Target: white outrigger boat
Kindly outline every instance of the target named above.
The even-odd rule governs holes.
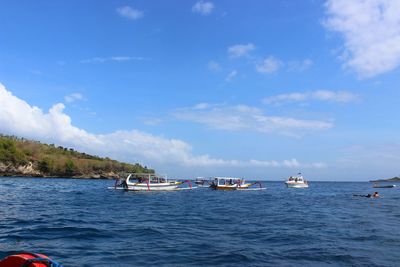
[[[212,189],[219,190],[250,190],[251,185],[259,184],[260,187],[255,189],[257,190],[266,189],[264,188],[263,188],[260,182],[248,183],[246,183],[244,179],[240,178],[228,177],[215,177],[213,181],[211,182],[210,186]]]
[[[118,179],[115,184],[114,189],[122,189],[130,191],[170,191],[184,189],[179,187],[186,182],[188,182],[189,186],[190,187],[186,189],[193,189],[189,181],[182,182],[181,181],[169,180],[166,177],[154,174],[148,173],[134,173],[128,175],[126,179],[122,180]]]
[[[285,181],[286,186],[289,188],[308,188],[308,182],[301,176],[301,172],[300,174],[299,172],[297,176],[290,176],[287,181]]]

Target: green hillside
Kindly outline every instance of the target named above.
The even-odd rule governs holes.
[[[137,163],[131,164],[120,162],[107,158],[103,158],[76,151],[74,149],[57,146],[53,144],[44,144],[39,142],[11,136],[0,135],[0,176],[33,176],[56,177],[79,177],[96,178],[115,177],[118,173],[125,172],[155,172]]]

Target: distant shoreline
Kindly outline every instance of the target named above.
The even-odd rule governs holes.
[[[392,178],[384,179],[370,180],[370,182],[400,182],[400,177],[394,177]]]

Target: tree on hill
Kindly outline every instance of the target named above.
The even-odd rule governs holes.
[[[0,141],[0,162],[11,163],[15,164],[20,165],[26,164],[27,162],[25,155],[16,147],[15,142],[14,140],[10,139],[1,138]]]

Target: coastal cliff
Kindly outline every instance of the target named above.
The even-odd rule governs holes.
[[[118,173],[125,172],[130,172],[153,173],[154,171],[137,163],[133,164],[125,163],[110,159],[91,155],[79,152],[71,148],[67,148],[60,146],[56,146],[53,144],[44,144],[37,141],[28,140],[11,136],[0,135],[0,176],[19,176],[42,177],[56,177],[87,178],[102,179],[118,177]]]

